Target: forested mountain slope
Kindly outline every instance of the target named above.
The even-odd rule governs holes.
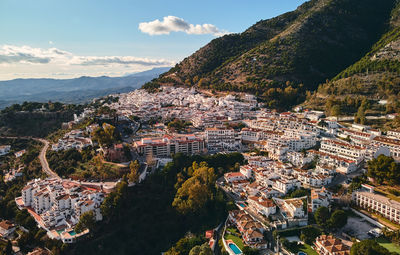
[[[242,33],[228,35],[215,39],[192,55],[186,58],[168,72],[143,87],[151,90],[161,85],[175,85],[196,86],[203,88],[226,91],[244,91],[256,94],[269,103],[271,107],[286,107],[302,101],[307,90],[313,91],[323,82],[327,79],[331,79],[343,70],[363,57],[388,29],[390,17],[395,6],[395,0],[312,0],[305,3],[292,12],[287,13],[272,19],[260,21]]]

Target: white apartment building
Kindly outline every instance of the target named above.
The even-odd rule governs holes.
[[[289,150],[289,148],[285,143],[278,139],[269,139],[265,141],[263,141],[258,143],[258,146],[263,150],[268,152],[268,155],[271,159],[279,161],[284,161],[286,158],[286,154]]]
[[[263,140],[263,135],[262,131],[258,129],[244,128],[241,131],[241,138],[243,143],[253,143],[258,141]]]
[[[238,147],[238,143],[236,143],[235,134],[235,133],[234,129],[218,128],[207,128],[205,131],[205,138],[207,145],[208,150],[211,151],[219,151],[232,150]]]
[[[324,166],[329,168],[331,167],[335,169],[335,171],[346,174],[353,172],[357,170],[361,161],[352,160],[344,157],[339,156],[336,154],[332,153],[328,153],[321,151],[309,150],[308,153],[313,156],[318,156],[319,158],[319,165]]]
[[[353,200],[357,206],[369,210],[373,211],[380,214],[384,217],[390,220],[399,224],[400,222],[400,203],[394,200],[392,200],[384,196],[364,191],[358,191],[353,193]]]
[[[308,131],[307,132],[299,130],[293,129],[288,129],[284,131],[284,135],[281,138],[286,144],[289,148],[289,150],[298,151],[311,148],[315,146],[317,141],[315,133]]]
[[[204,152],[204,140],[194,135],[179,135],[173,136],[169,135],[165,135],[161,138],[143,138],[139,141],[135,141],[133,145],[139,154],[141,155],[157,157],[169,157],[173,154],[180,153],[189,154],[187,155],[199,154]]]
[[[263,156],[246,156],[244,157],[248,160],[248,164],[253,166],[262,167],[266,167],[271,164],[272,160],[270,158]]]
[[[44,180],[36,179],[29,182],[22,190],[22,197],[16,199],[16,201],[22,200],[22,203],[17,202],[18,207],[22,209],[30,206],[39,217],[39,219],[36,215],[35,219],[40,226],[50,233],[56,228],[73,228],[79,221],[80,216],[84,213],[90,211],[94,211],[96,220],[101,220],[102,216],[100,210],[100,206],[104,198],[103,192],[84,188],[77,183],[68,180],[52,179],[46,179]],[[50,234],[54,238],[61,239],[61,234]]]
[[[314,158],[308,155],[304,155],[303,153],[294,151],[289,151],[286,153],[286,157],[287,161],[288,161],[295,166],[300,167],[312,162],[313,159]]]
[[[321,141],[321,145],[320,152],[328,153],[329,154],[333,154],[339,157],[354,161],[355,161],[358,166],[364,159],[366,152],[366,148],[361,146],[353,145],[344,141],[342,141],[331,139],[324,139]]]
[[[369,144],[375,136],[374,134],[365,132],[357,131],[345,128],[341,128],[343,129],[340,129],[342,133],[340,136],[344,138],[348,137],[356,144],[362,146],[366,144]]]
[[[390,155],[393,157],[398,158],[400,157],[400,140],[386,137],[382,136],[375,136],[372,141],[372,145],[377,146],[388,147],[390,151]]]
[[[285,194],[291,190],[296,189],[301,187],[301,185],[300,181],[292,177],[282,177],[282,178],[274,180],[273,181],[272,188],[284,194]]]
[[[301,174],[297,174],[297,179],[301,182],[303,186],[310,187],[321,187],[330,184],[332,181],[333,177],[328,175],[328,176],[320,174],[308,173],[299,173]]]
[[[390,138],[396,139],[400,140],[400,130],[388,130],[387,132],[387,136]]]

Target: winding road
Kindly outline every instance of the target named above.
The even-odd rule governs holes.
[[[47,150],[49,146],[49,142],[46,140],[41,138],[27,137],[20,137],[4,136],[0,136],[0,138],[13,139],[21,139],[28,140],[33,139],[33,140],[41,142],[44,145],[41,150],[39,155],[39,159],[42,167],[42,169],[50,178],[54,178],[61,179],[55,172],[50,169],[46,156]]]
[[[49,142],[47,140],[39,138],[33,138],[34,140],[42,142],[44,145],[39,155],[40,162],[42,166],[42,170],[50,177],[52,178],[56,178],[61,179],[54,171],[50,169],[46,156],[47,150],[49,146]]]

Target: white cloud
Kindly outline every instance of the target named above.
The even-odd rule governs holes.
[[[54,42],[50,40],[48,43],[51,45],[55,44],[54,43]]]
[[[55,48],[44,49],[40,48],[33,48],[29,46],[2,45],[0,48],[0,64],[16,64],[20,63],[27,64],[40,64],[57,63],[67,65],[83,65],[81,66],[102,65],[106,66],[113,65],[132,65],[155,66],[165,66],[175,64],[171,61],[160,59],[155,59],[141,58],[130,56],[78,56],[66,51]]]
[[[28,46],[0,45],[0,80],[11,79],[16,77],[55,77],[59,76],[76,77],[83,75],[95,76],[112,74],[110,75],[118,76],[117,74],[129,73],[146,70],[153,67],[172,66],[176,63],[171,60],[143,58],[131,56],[84,56],[76,55],[70,52],[55,48],[36,48]]]
[[[219,29],[215,25],[209,24],[204,24],[200,25],[200,24],[195,25],[187,22],[183,19],[178,17],[172,16],[165,16],[162,21],[158,19],[148,22],[143,22],[139,24],[139,30],[145,33],[152,35],[158,35],[169,34],[172,32],[184,32],[188,34],[198,34],[196,35],[205,34],[211,34],[215,36],[221,36],[229,33],[228,31]]]
[[[127,56],[125,57],[117,56],[113,56],[111,57],[79,57],[74,59],[71,63],[74,63],[78,65],[88,66],[95,65],[110,65],[114,64],[127,65],[133,65],[154,66],[159,66],[172,65],[173,63],[169,61],[161,59],[159,60],[150,59],[146,58],[140,58]]]

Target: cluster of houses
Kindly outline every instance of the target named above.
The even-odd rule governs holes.
[[[231,190],[242,197],[247,197],[257,195],[261,195],[267,198],[281,197],[292,191],[301,187],[311,188],[316,190],[321,189],[332,181],[332,175],[324,174],[315,169],[305,170],[295,167],[289,163],[284,163],[272,160],[264,156],[250,156],[246,155],[246,157],[248,164],[240,167],[240,171],[227,173],[224,176],[225,181],[231,186]]]
[[[22,166],[17,167],[19,168],[11,168],[7,171],[4,174],[4,179],[3,179],[5,183],[10,182],[14,180],[19,177],[23,176],[23,171],[24,167]]]
[[[80,237],[88,232],[88,229],[78,234],[74,230],[74,226],[79,222],[80,216],[86,212],[93,211],[97,221],[101,220],[102,216],[100,210],[100,206],[104,198],[104,193],[100,190],[93,187],[88,187],[72,181],[59,179],[35,179],[29,182],[22,190],[22,196],[15,199],[19,209],[27,209],[34,218],[40,227],[46,230],[49,237],[55,239],[61,240],[65,243],[71,243],[76,241]]]
[[[334,197],[326,188],[337,174],[347,175],[364,168],[366,162],[380,155],[392,156],[396,159],[400,159],[400,131],[389,131],[384,135],[381,131],[357,124],[342,126],[335,119],[323,118],[324,113],[316,111],[285,112],[281,113],[263,108],[253,95],[243,94],[216,96],[203,93],[193,88],[182,88],[165,86],[160,88],[159,92],[151,94],[142,89],[118,95],[118,99],[104,104],[116,111],[116,116],[127,119],[133,116],[138,117],[143,124],[150,120],[167,121],[177,119],[193,124],[187,129],[174,134],[163,124],[158,123],[135,133],[137,129],[133,128],[135,135],[131,145],[139,156],[155,158],[163,164],[170,161],[173,154],[182,153],[191,155],[235,151],[256,151],[257,153],[244,155],[248,163],[240,167],[240,171],[224,174],[225,187],[246,202],[246,210],[230,211],[229,220],[240,232],[245,243],[251,247],[266,248],[266,243],[263,238],[264,226],[246,212],[248,210],[265,219],[270,219],[271,225],[279,229],[307,225],[308,212],[313,212],[322,206],[328,207]],[[103,193],[97,190],[93,190],[61,180],[47,179],[30,181],[22,192],[22,197],[17,199],[21,208],[27,208],[42,227],[46,229],[51,237],[60,239],[64,242],[74,242],[79,235],[72,230],[81,214],[87,211],[94,211],[97,219],[101,219],[99,206],[103,198]],[[353,192],[353,201],[359,207],[377,212],[391,220],[400,223],[400,204],[375,193],[371,189]],[[80,150],[93,144],[88,135],[100,127],[96,123],[83,130],[72,130],[56,143],[52,145],[52,150],[56,151],[74,148]],[[320,254],[347,254],[347,248],[330,236],[322,236],[317,239],[315,246]],[[107,160],[124,162],[125,144],[115,144],[109,148],[102,148]],[[302,187],[311,189],[311,196],[306,197],[283,199],[288,193]],[[74,122],[64,123],[65,128],[71,128],[75,124],[92,115],[93,110],[87,109],[82,114],[74,117]],[[9,153],[10,147],[0,146],[0,156]],[[108,115],[100,118],[113,118]]]
[[[241,233],[244,242],[247,246],[263,249],[261,248],[267,248],[267,243],[264,238],[263,234],[266,229],[260,222],[254,219],[249,214],[242,210],[235,210],[229,212],[228,220],[231,225],[235,226],[237,230]]]
[[[228,95],[219,97],[206,95],[197,91],[193,88],[180,88],[165,86],[160,89],[160,92],[151,94],[142,89],[133,91],[129,93],[118,95],[119,101],[107,105],[111,108],[116,110],[119,115],[131,116],[132,115],[136,116],[143,120],[148,120],[152,118],[170,119],[175,118],[192,122],[195,127],[203,128],[221,125],[229,121],[237,121],[251,116],[255,116],[256,112],[252,110],[258,106],[256,97],[248,94],[241,94],[240,99],[233,95]]]
[[[63,150],[74,149],[81,150],[89,146],[93,145],[91,138],[85,136],[85,134],[83,130],[71,130],[70,132],[66,133],[63,137],[58,140],[58,142],[52,145],[52,150],[55,151],[59,151]]]

